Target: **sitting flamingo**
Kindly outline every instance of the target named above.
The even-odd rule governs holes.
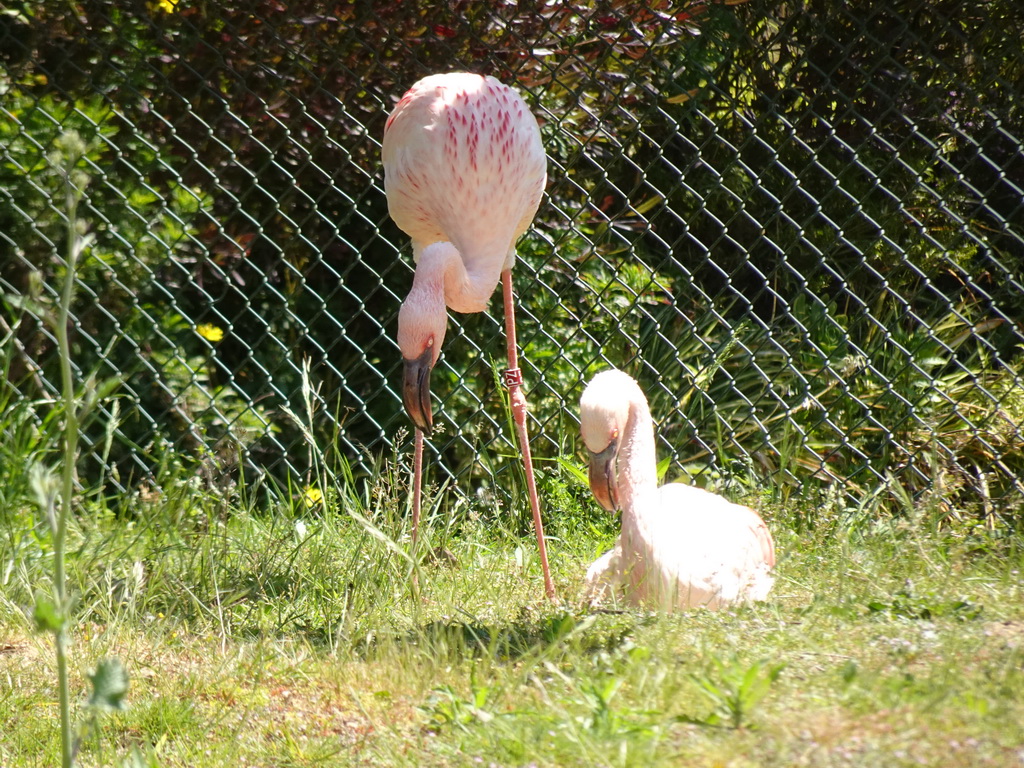
[[[768,528],[757,512],[702,489],[674,482],[658,487],[653,423],[647,400],[635,380],[622,371],[610,370],[596,374],[582,395],[580,405],[581,434],[590,456],[589,483],[597,501],[608,510],[622,509],[622,532],[614,548],[592,564],[585,577],[588,594],[594,598],[608,597],[609,591],[628,604],[672,610],[703,606],[713,610],[738,602],[765,599],[774,581],[769,571],[775,563],[774,544]]]

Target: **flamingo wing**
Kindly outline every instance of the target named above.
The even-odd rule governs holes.
[[[726,603],[765,598],[773,582],[769,572],[774,562],[774,548],[770,533],[761,518],[750,508],[735,504],[720,496],[702,489],[678,483],[671,483],[658,488],[658,493],[646,498],[641,518],[646,521],[644,536],[651,551],[647,556],[651,573],[647,577],[651,583],[667,585],[680,608],[703,605],[714,608]]]
[[[484,269],[497,275],[501,268],[510,266],[515,242],[531,224],[546,184],[546,159],[537,122],[518,93],[496,79],[467,73],[453,73],[422,78],[402,97],[386,123],[382,151],[390,217],[412,238],[416,254],[429,243],[450,241],[460,253],[469,271]]]

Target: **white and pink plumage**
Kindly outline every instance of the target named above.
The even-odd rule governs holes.
[[[636,381],[622,371],[610,370],[597,374],[583,393],[580,404],[581,434],[590,456],[589,483],[596,498],[607,510],[622,509],[622,532],[614,548],[592,564],[586,575],[586,590],[592,598],[616,597],[628,604],[672,611],[702,606],[715,610],[731,604],[766,599],[774,581],[770,571],[775,563],[774,543],[767,527],[756,511],[704,490],[675,482],[658,487],[653,422],[646,398]]]
[[[546,184],[546,158],[536,120],[517,92],[494,78],[465,73],[449,73],[422,78],[401,98],[385,125],[382,152],[389,212],[396,224],[411,237],[416,268],[412,287],[401,307],[398,320],[398,344],[404,359],[403,404],[417,428],[413,504],[413,543],[416,536],[420,508],[423,435],[432,431],[429,374],[438,359],[447,328],[447,309],[465,313],[484,311],[500,279],[503,289],[509,369],[505,377],[520,440],[547,595],[553,596],[526,427],[526,406],[517,359],[511,277],[517,239],[531,226]]]

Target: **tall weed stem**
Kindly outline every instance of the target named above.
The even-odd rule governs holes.
[[[64,412],[64,443],[59,513],[51,521],[53,529],[55,608],[59,621],[55,633],[55,640],[61,732],[62,768],[72,768],[74,761],[74,746],[67,653],[68,649],[67,627],[69,610],[66,585],[65,552],[67,527],[72,511],[79,432],[76,396],[72,369],[68,325],[75,286],[75,277],[78,258],[88,243],[78,232],[77,211],[86,179],[85,174],[74,170],[85,149],[79,136],[65,133],[60,142],[62,172],[65,181],[67,225],[66,252],[66,267],[60,305],[54,322],[59,352]]]

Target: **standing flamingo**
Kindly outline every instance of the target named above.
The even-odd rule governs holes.
[[[675,482],[658,487],[653,421],[645,396],[635,380],[622,371],[610,370],[598,373],[584,391],[580,404],[581,434],[590,456],[589,483],[597,501],[608,510],[622,510],[622,532],[614,548],[596,561],[587,572],[586,583],[589,594],[600,597],[608,591],[619,592],[628,604],[654,606],[669,610],[701,606],[716,609],[732,603],[765,599],[775,579],[769,573],[775,562],[774,543],[766,524],[754,510],[731,502],[712,492]]]
[[[516,255],[515,242],[530,227],[546,184],[546,158],[536,120],[518,93],[494,78],[461,72],[424,77],[405,93],[386,122],[382,147],[388,209],[395,223],[411,237],[416,268],[412,287],[401,307],[398,320],[398,342],[404,361],[403,403],[416,428],[415,438],[412,541],[415,546],[420,511],[423,439],[433,428],[429,383],[431,370],[438,360],[447,325],[446,307],[461,313],[483,312],[500,279],[502,283],[509,367],[504,376],[519,437],[547,595],[554,597],[532,464],[526,419],[527,409],[517,357],[511,271]]]

